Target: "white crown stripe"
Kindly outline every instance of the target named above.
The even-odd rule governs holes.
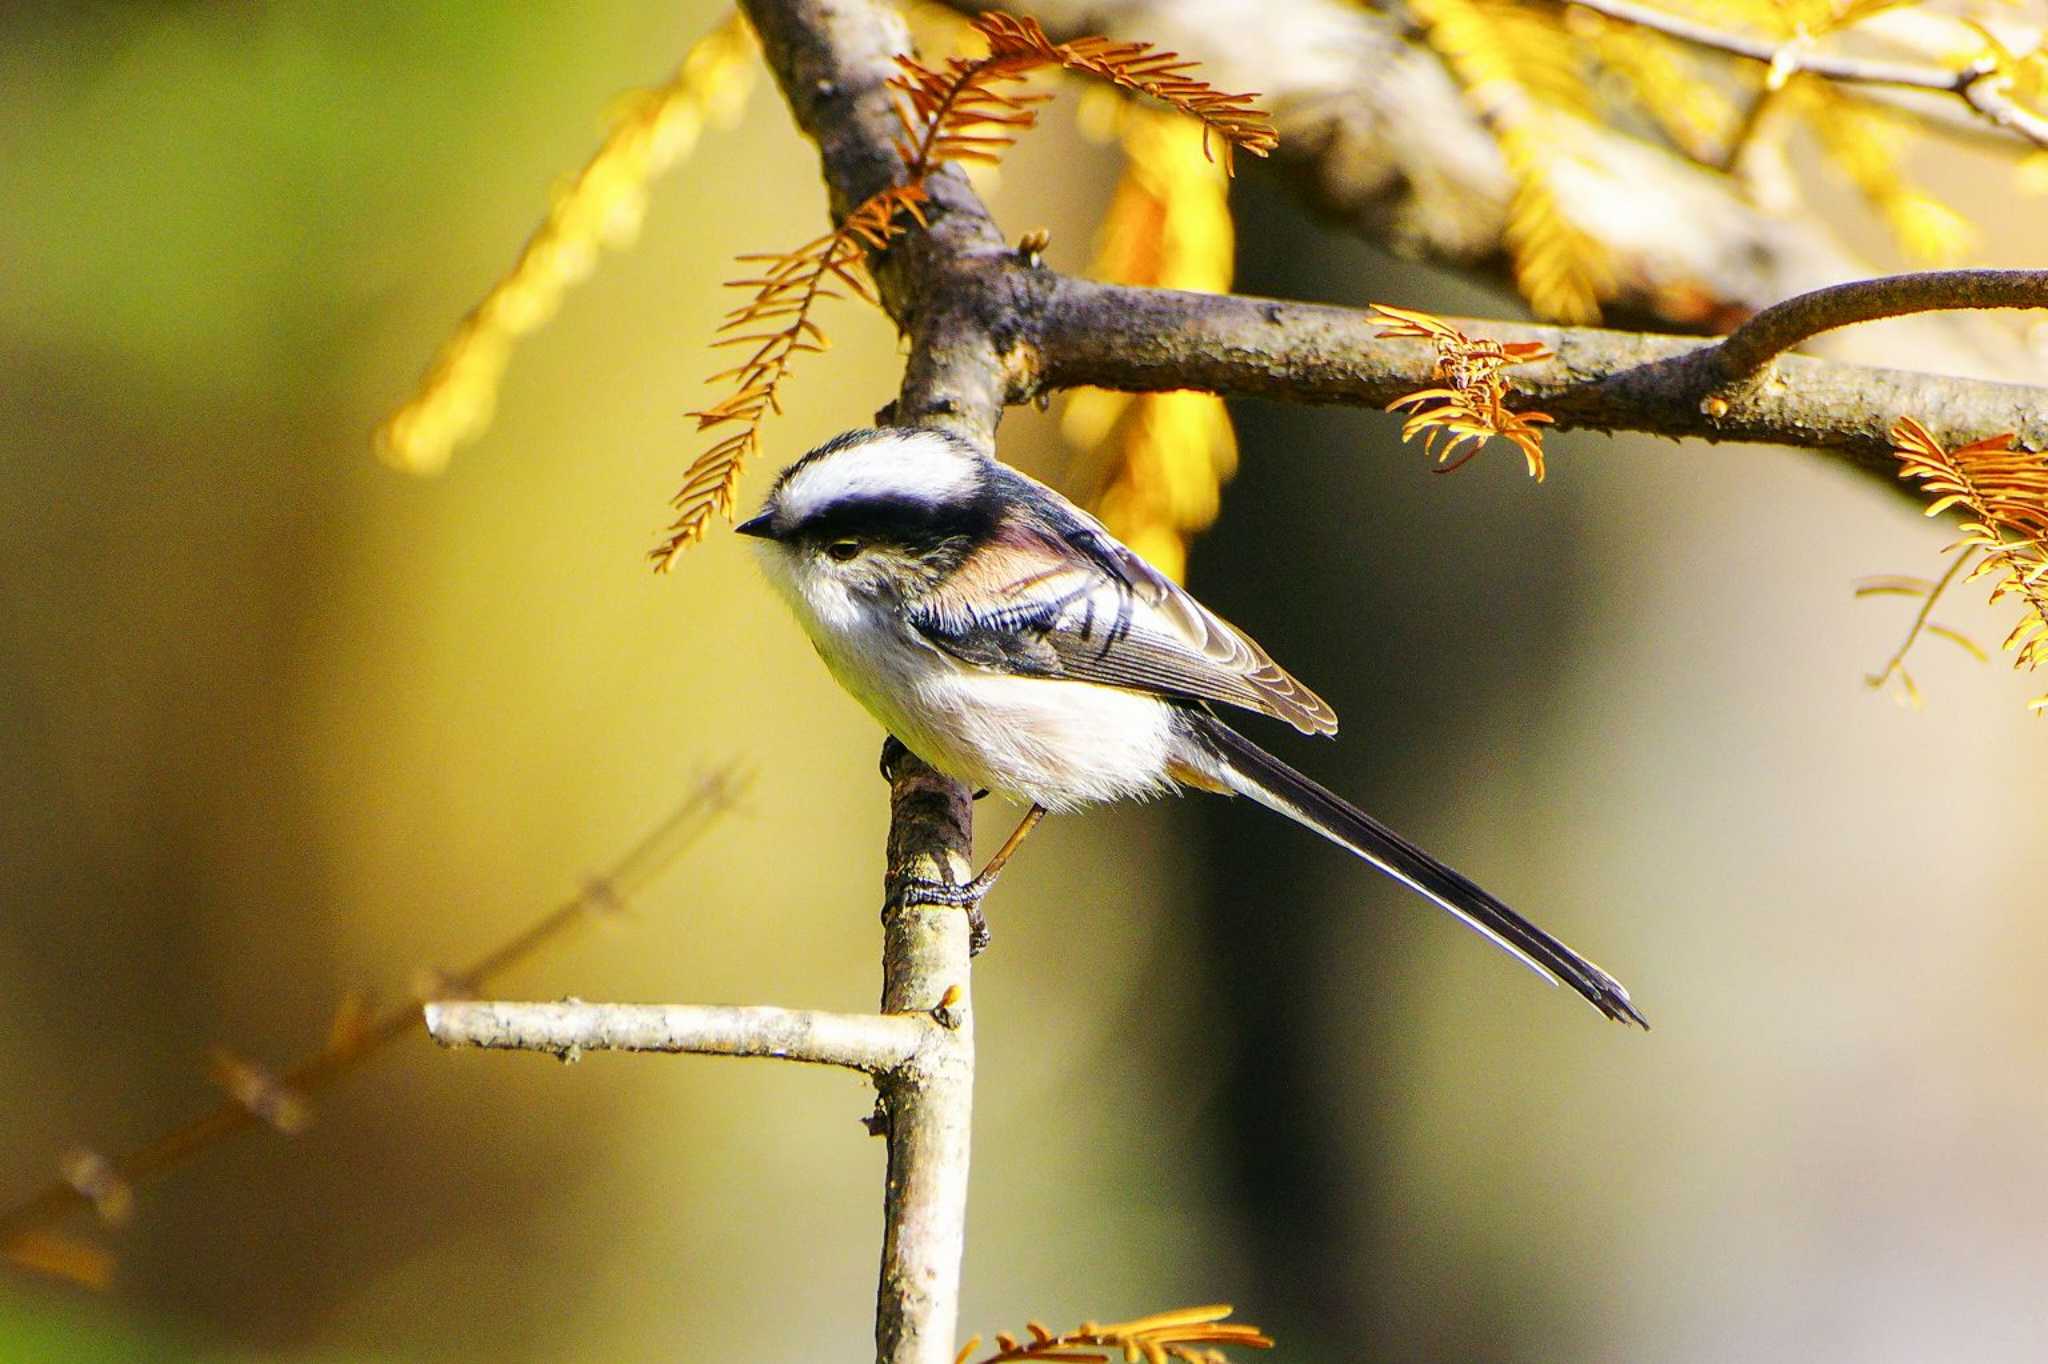
[[[785,525],[800,524],[826,508],[846,500],[871,497],[918,498],[936,506],[971,495],[978,486],[978,458],[971,450],[935,433],[886,433],[869,440],[851,444],[794,468],[775,496],[779,517]]]

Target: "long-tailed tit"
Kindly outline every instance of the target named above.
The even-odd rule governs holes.
[[[950,435],[923,429],[887,428],[850,431],[812,451],[781,474],[760,513],[737,529],[762,541],[764,565],[835,678],[911,751],[950,777],[1032,803],[1032,812],[987,871],[964,887],[928,888],[918,899],[975,906],[1015,844],[1042,813],[1193,788],[1243,795],[1309,827],[1432,899],[1545,977],[1567,983],[1610,1018],[1647,1025],[1617,981],[1460,874],[1222,723],[1211,706],[1229,704],[1285,720],[1304,733],[1335,734],[1335,712],[1246,637],[1113,538],[1100,523],[1054,491]]]

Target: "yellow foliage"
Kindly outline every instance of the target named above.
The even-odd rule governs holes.
[[[1553,109],[1576,110],[1587,102],[1574,46],[1563,29],[1554,27],[1555,41],[1533,37],[1541,28],[1531,13],[1504,0],[1410,0],[1409,7],[1422,24],[1426,41],[1438,53],[1496,139],[1513,183],[1504,235],[1517,287],[1538,316],[1569,323],[1598,322],[1600,299],[1614,289],[1612,269],[1604,248],[1565,215],[1552,181],[1557,142]]]
[[[1223,1303],[1163,1312],[1125,1322],[1106,1324],[1086,1322],[1073,1330],[1056,1334],[1034,1320],[1021,1335],[1004,1332],[995,1335],[996,1352],[982,1357],[978,1364],[1010,1364],[1014,1361],[1072,1361],[1081,1364],[1104,1364],[1117,1354],[1130,1364],[1142,1360],[1146,1364],[1227,1364],[1223,1347],[1264,1350],[1274,1342],[1255,1326],[1225,1321],[1235,1309]],[[967,1364],[981,1344],[979,1336],[970,1339],[957,1354],[955,1364]]]
[[[1171,577],[1184,577],[1189,539],[1213,523],[1220,507],[1220,487],[1236,472],[1237,444],[1225,403],[1213,395],[1189,390],[1138,395],[1085,388],[1069,397],[1061,431],[1080,454],[1073,481],[1117,536]],[[1207,292],[1228,291],[1234,266],[1234,234],[1224,174],[1205,155],[1200,125],[1183,117],[1118,103],[1112,117],[1126,154],[1125,170],[1100,231],[1091,274],[1114,282]]]
[[[1844,97],[1834,87],[1816,77],[1802,76],[1791,82],[1782,94],[1812,127],[1830,161],[1847,176],[1886,223],[1905,255],[1928,264],[1950,263],[1965,257],[1977,244],[1977,232],[1967,219],[1914,184],[1903,172],[1903,159],[1915,129],[1905,117]]]
[[[2014,667],[2031,671],[2048,661],[2048,455],[2013,449],[2014,434],[2004,433],[1948,450],[1916,421],[1907,416],[1890,433],[1901,464],[1900,478],[1920,480],[1921,491],[1932,499],[1926,514],[1931,517],[1959,507],[1964,514],[1961,537],[1949,547],[1951,552],[1983,555],[1962,581],[1991,578],[1990,601],[1995,604],[2010,597],[2018,599],[2022,616],[2000,647],[2014,655]],[[2048,693],[2029,701],[2030,710],[2048,711]],[[1938,591],[1929,594],[1929,608]]]
[[[515,264],[461,323],[433,360],[415,393],[380,425],[373,440],[380,459],[407,472],[426,474],[441,471],[456,448],[480,436],[490,423],[500,383],[516,340],[549,320],[567,288],[592,272],[601,247],[620,249],[634,241],[645,213],[647,186],[656,176],[691,153],[707,121],[731,122],[754,82],[753,37],[737,13],[691,48],[673,77],[661,86],[623,99],[610,135],[583,169],[554,195],[548,216],[526,244]]]
[[[1550,359],[1552,353],[1539,342],[1501,343],[1467,336],[1443,320],[1427,313],[1375,303],[1371,308],[1388,327],[1378,337],[1428,340],[1437,351],[1433,375],[1445,385],[1408,394],[1388,404],[1386,411],[1409,413],[1403,427],[1403,442],[1422,434],[1425,452],[1434,454],[1445,473],[1464,465],[1495,435],[1508,440],[1524,454],[1530,475],[1540,483],[1546,474],[1540,425],[1553,423],[1551,415],[1537,411],[1517,412],[1506,407],[1505,400],[1511,389],[1502,371],[1510,367]],[[1465,453],[1452,462],[1452,456],[1468,445]]]
[[[1743,118],[1726,91],[1704,74],[1690,52],[1674,40],[1649,30],[1609,21],[1589,10],[1567,9],[1567,24],[1590,44],[1595,58],[1626,90],[1630,98],[1683,154],[1704,164],[1720,165]]]

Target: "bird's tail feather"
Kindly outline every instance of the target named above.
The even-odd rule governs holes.
[[[1214,775],[1232,790],[1298,822],[1346,848],[1436,902],[1546,978],[1568,984],[1609,1018],[1649,1028],[1624,987],[1604,971],[1515,912],[1488,892],[1348,802],[1254,744],[1209,714],[1189,711],[1187,717],[1190,734],[1218,764]]]

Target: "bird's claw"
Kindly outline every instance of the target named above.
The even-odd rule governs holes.
[[[895,902],[902,908],[929,907],[962,909],[968,918],[970,956],[976,956],[986,949],[992,939],[992,933],[980,903],[992,885],[994,878],[980,878],[961,884],[918,877],[905,877],[899,884]]]

